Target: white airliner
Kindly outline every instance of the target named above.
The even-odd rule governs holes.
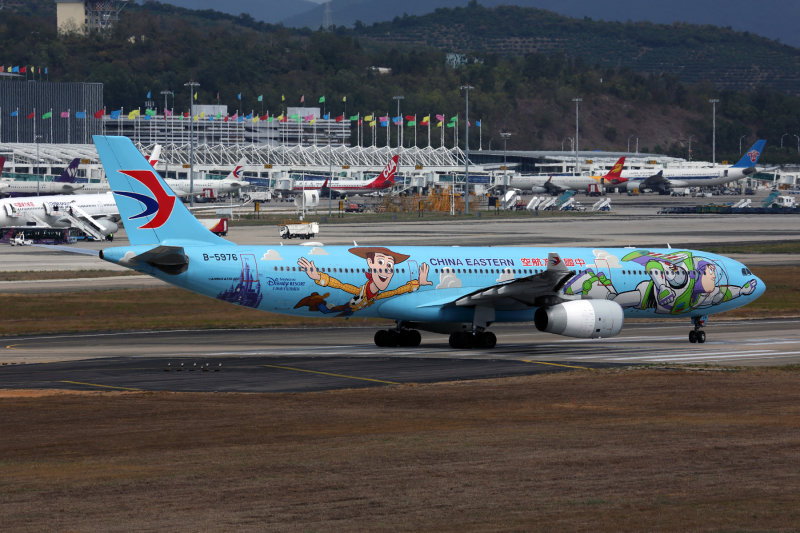
[[[526,190],[530,190],[535,194],[547,193],[552,194],[557,194],[566,190],[585,190],[592,185],[609,183],[619,179],[625,160],[625,155],[619,159],[608,173],[602,176],[561,174],[539,175],[521,175],[512,177],[509,181],[511,187]]]
[[[667,192],[673,187],[714,187],[742,179],[755,172],[755,166],[764,148],[766,140],[758,140],[744,155],[736,164],[727,166],[690,167],[678,168],[666,168],[655,173],[650,169],[623,170],[621,176],[615,180],[606,180],[605,188],[619,188],[630,192],[648,189],[661,192]]]
[[[398,164],[399,156],[395,154],[389,161],[380,174],[375,178],[368,182],[364,180],[334,180],[326,179],[322,185],[319,185],[318,181],[313,182],[307,181],[295,182],[293,188],[293,193],[302,194],[311,191],[318,191],[318,195],[320,199],[330,198],[338,198],[347,195],[353,195],[368,194],[388,190],[393,186]]]
[[[99,241],[118,231],[119,212],[111,192],[103,194],[56,195],[19,198],[8,198],[0,200],[0,227],[13,227],[31,225],[51,227],[75,227]]]
[[[7,179],[2,181],[0,188],[3,194],[14,196],[49,195],[56,194],[70,194],[82,188],[84,184],[75,183],[75,178],[80,161],[80,158],[74,158],[60,176],[56,177],[53,181],[29,180]]]

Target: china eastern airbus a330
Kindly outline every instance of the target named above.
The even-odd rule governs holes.
[[[375,333],[377,346],[415,346],[421,342],[420,330],[449,334],[451,347],[493,347],[497,341],[489,326],[501,322],[530,322],[539,330],[577,338],[613,337],[622,330],[624,317],[679,318],[692,322],[689,341],[705,342],[704,324],[708,315],[743,306],[763,293],[765,286],[744,264],[718,255],[694,250],[613,248],[366,246],[272,246],[236,245],[211,233],[191,215],[127,137],[93,137],[130,241],[130,246],[105,248],[100,258],[145,273],[185,289],[242,306],[299,316],[380,317],[395,320],[396,327]]]

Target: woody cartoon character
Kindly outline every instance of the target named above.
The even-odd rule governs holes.
[[[394,266],[407,260],[410,256],[394,252],[384,247],[356,247],[348,250],[353,254],[366,260],[368,267],[366,273],[367,282],[360,287],[342,282],[326,273],[320,272],[312,261],[305,258],[298,259],[298,266],[318,285],[342,290],[353,295],[349,302],[331,307],[325,302],[330,293],[319,294],[315,292],[299,301],[294,307],[295,309],[307,306],[310,311],[319,311],[323,313],[337,313],[341,316],[348,316],[359,310],[372,305],[375,301],[418,290],[421,286],[433,284],[426,279],[430,268],[425,262],[419,266],[419,278],[408,282],[392,290],[387,290],[394,275]]]

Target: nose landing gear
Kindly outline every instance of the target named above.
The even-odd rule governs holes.
[[[706,323],[705,317],[694,317],[692,320],[694,325],[694,329],[689,332],[689,343],[705,343],[706,339],[706,333],[701,329]]]

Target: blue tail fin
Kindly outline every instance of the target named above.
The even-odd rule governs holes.
[[[63,171],[61,175],[54,179],[55,182],[71,183],[75,183],[77,171],[77,169],[80,163],[80,158],[74,158],[70,163],[68,167]]]
[[[755,166],[765,146],[766,140],[758,140],[744,155],[734,166],[738,168],[746,168]]]
[[[93,139],[116,203],[129,240],[132,245],[158,244],[167,242],[171,244],[185,244],[189,241],[206,244],[230,244],[230,242],[213,234],[200,223],[181,202],[127,137],[105,136],[95,135]]]

